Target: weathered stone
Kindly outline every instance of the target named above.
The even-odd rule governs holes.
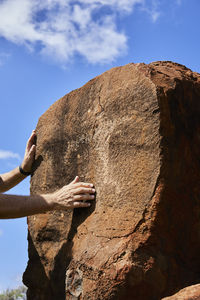
[[[28,218],[29,234],[29,261],[24,277],[24,282],[28,287],[28,300],[77,299],[90,300],[157,300],[172,294],[183,287],[200,281],[200,162],[200,76],[183,66],[170,62],[156,62],[148,65],[142,64],[132,64],[112,69],[88,82],[85,86],[68,94],[52,105],[46,113],[41,117],[37,126],[37,151],[35,169],[31,184],[31,193],[48,193],[68,183],[78,174],[83,181],[93,182],[97,191],[95,204],[90,208],[71,211],[47,213]]]
[[[196,284],[198,285],[193,285],[185,288],[179,291],[179,292],[172,296],[161,299],[164,300],[199,300],[200,298],[200,284]]]

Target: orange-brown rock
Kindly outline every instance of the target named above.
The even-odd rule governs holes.
[[[170,62],[156,62],[148,65],[142,64],[130,64],[112,69],[90,81],[80,89],[73,91],[56,102],[40,119],[37,126],[37,151],[35,169],[31,184],[31,193],[49,193],[68,183],[78,174],[82,181],[93,182],[97,191],[95,204],[90,208],[71,211],[46,213],[28,218],[29,236],[29,261],[24,277],[24,282],[28,287],[28,300],[90,300],[157,300],[172,294],[183,287],[200,282],[200,113],[200,75],[181,65]]]
[[[161,299],[164,300],[199,300],[200,298],[200,284],[196,284],[198,285],[193,285],[185,288],[179,291],[179,292],[172,296]]]

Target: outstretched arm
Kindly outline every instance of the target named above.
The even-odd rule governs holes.
[[[0,175],[0,193],[6,192],[7,191],[12,188],[23,180],[27,176],[20,172],[19,167],[18,167],[13,170],[7,173]],[[21,166],[24,172],[28,172],[28,173],[32,171],[32,165],[34,160],[35,154],[35,148],[36,150],[35,142],[34,144],[36,134],[35,131],[33,131],[28,141],[26,146],[24,158],[22,163]]]
[[[95,190],[93,184],[80,182],[77,176],[72,182],[54,193],[41,195],[21,196],[0,194],[0,219],[16,218],[47,212],[45,211],[58,210],[65,210],[70,208],[89,207],[91,204],[84,201],[90,200],[94,200],[95,196],[94,197]]]

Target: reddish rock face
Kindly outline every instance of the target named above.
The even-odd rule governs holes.
[[[113,69],[95,78],[79,89],[72,92],[56,102],[39,120],[37,128],[37,150],[35,170],[31,183],[31,193],[49,193],[68,183],[78,174],[82,181],[93,182],[97,191],[95,204],[90,208],[71,211],[46,213],[28,218],[29,234],[29,261],[24,276],[24,282],[28,287],[28,300],[80,299],[86,300],[157,300],[172,294],[184,286],[196,283],[200,280],[200,142],[200,75],[191,71],[185,67],[171,62],[156,62],[148,65],[142,64],[131,64]]]
[[[200,298],[200,284],[196,284],[198,285],[193,285],[185,288],[180,291],[174,295],[169,297],[164,298],[161,300],[199,300]]]

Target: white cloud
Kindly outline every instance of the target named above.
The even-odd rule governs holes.
[[[12,158],[20,160],[21,159],[19,154],[12,152],[13,151],[0,150],[0,159],[8,159]]]
[[[157,0],[80,0],[78,1],[70,0],[4,0],[0,2],[0,35],[13,43],[25,45],[31,50],[38,49],[44,55],[52,58],[63,63],[67,62],[76,54],[83,56],[88,62],[93,63],[111,62],[117,57],[125,52],[127,48],[127,38],[126,34],[118,29],[117,24],[117,15],[131,13],[137,4],[143,7],[151,16],[153,21],[156,21],[159,16],[157,8]]]
[[[157,21],[161,14],[161,12],[159,8],[160,6],[160,0],[154,0],[150,1],[143,3],[142,8],[145,12],[149,14],[150,17],[154,23]]]

